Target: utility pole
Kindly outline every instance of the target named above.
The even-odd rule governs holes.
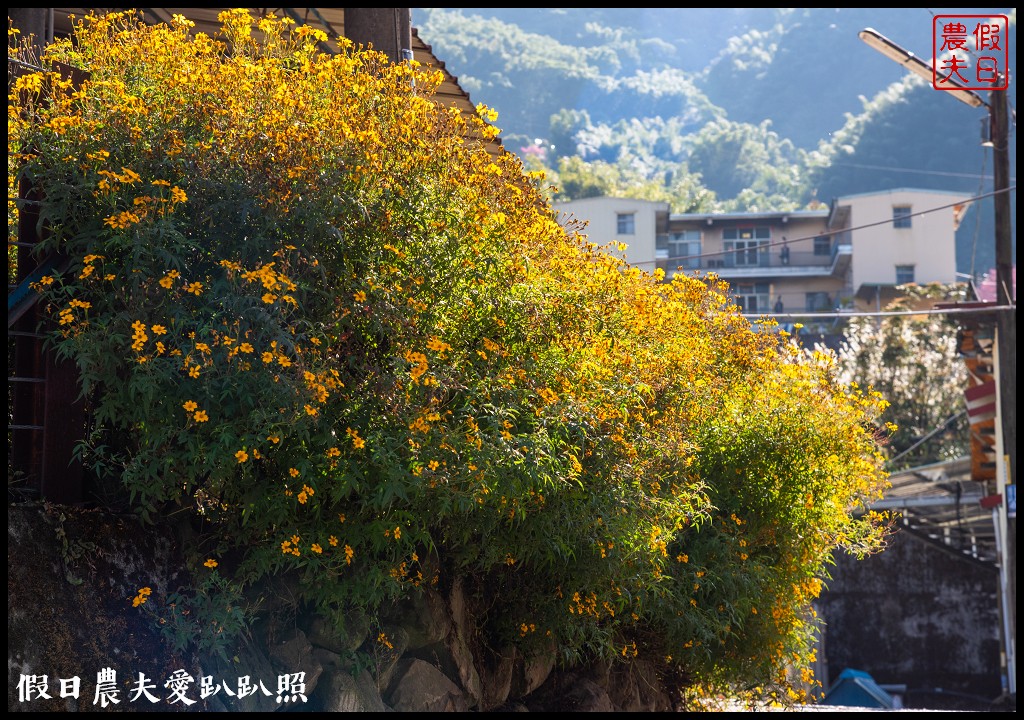
[[[1013,257],[1009,143],[1011,126],[1008,108],[1009,67],[994,82],[987,103],[972,90],[946,78],[944,92],[973,107],[986,107],[989,115],[989,136],[993,150],[993,175],[997,301],[995,315],[995,357],[998,406],[996,437],[996,467],[997,493],[1003,497],[995,529],[1000,547],[1000,595],[1009,693],[1016,695],[1015,658],[1016,618],[1015,516],[1008,517],[1007,499],[1008,491],[1015,491],[1016,463],[1015,384],[1016,380],[1015,295],[1013,272]],[[858,36],[868,45],[931,83],[935,81],[934,68],[873,29],[867,27]]]
[[[1007,96],[1008,89],[991,91],[989,105],[991,138],[993,145],[993,161],[996,255],[997,312],[996,320],[999,412],[1002,437],[1002,453],[997,456],[997,476],[1004,479],[999,491],[1004,497],[1000,513],[1005,537],[1003,558],[1006,576],[1006,631],[1012,644],[1008,651],[1015,656],[1016,541],[1015,516],[1008,517],[1006,499],[1008,488],[1016,482],[1015,383],[1016,376],[1015,297],[1012,252],[1012,218],[1009,188],[1010,167],[1009,152],[1010,125]],[[1015,693],[1015,677],[1009,679],[1010,691]]]

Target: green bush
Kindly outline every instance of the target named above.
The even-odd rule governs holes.
[[[95,472],[117,477],[144,517],[187,511],[203,523],[192,550],[194,562],[219,561],[218,584],[257,595],[267,577],[294,576],[304,601],[327,613],[377,609],[387,600],[460,576],[480,606],[478,631],[490,642],[558,648],[565,659],[644,656],[673,669],[690,688],[784,688],[786,668],[809,665],[814,622],[808,613],[835,549],[876,550],[887,534],[884,519],[860,512],[885,486],[873,421],[885,403],[837,384],[825,357],[812,357],[740,317],[721,282],[640,272],[558,224],[540,189],[542,179],[509,154],[491,155],[482,142],[498,132],[486,107],[471,121],[432,99],[441,73],[346,47],[334,56],[317,50],[318,31],[241,11],[223,13],[224,37],[192,36],[183,17],[168,26],[143,26],[120,14],[86,18],[71,41],[56,41],[41,59],[87,69],[89,80],[75,88],[51,71],[19,77],[9,93],[9,192],[23,176],[42,190],[48,249],[67,252],[72,266],[36,284],[53,322],[52,344],[79,366],[94,425],[81,455]]]

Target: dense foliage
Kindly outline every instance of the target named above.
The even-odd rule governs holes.
[[[46,251],[66,252],[72,264],[35,284],[52,322],[51,343],[79,366],[94,425],[81,455],[93,473],[121,481],[141,515],[187,513],[202,521],[191,552],[200,578],[191,638],[210,648],[244,592],[255,602],[269,577],[294,577],[303,600],[336,618],[459,576],[479,601],[478,631],[489,643],[558,649],[563,659],[645,657],[676,670],[691,688],[782,690],[792,667],[809,674],[815,623],[811,610],[835,551],[871,552],[885,542],[886,520],[864,511],[886,484],[876,426],[884,401],[838,383],[829,357],[802,351],[771,328],[751,327],[717,281],[646,274],[557,224],[539,183],[512,153],[492,157],[480,141],[497,131],[482,117],[471,123],[431,99],[440,73],[354,50],[322,55],[317,31],[238,10],[222,14],[223,38],[193,36],[184,17],[167,26],[141,26],[122,14],[86,18],[71,41],[55,42],[39,61],[83,68],[90,76],[77,88],[51,70],[21,74],[9,91],[9,193],[23,177],[41,190]],[[143,609],[166,607],[168,588],[136,597]]]
[[[882,393],[889,403],[881,418],[896,428],[889,438],[889,468],[894,471],[962,457],[970,454],[968,422],[963,391],[967,384],[967,367],[960,354],[958,326],[954,318],[938,314],[908,314],[918,303],[965,301],[968,289],[962,285],[930,285],[902,287],[904,296],[885,309],[897,314],[876,318],[864,317],[851,319],[844,331],[844,338],[836,356],[841,381]]]

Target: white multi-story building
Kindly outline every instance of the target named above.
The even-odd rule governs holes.
[[[598,197],[553,204],[562,219],[586,220],[589,239],[600,245],[612,243],[625,245],[624,257],[630,264],[647,270],[664,269],[668,280],[676,273],[701,274],[714,273],[728,282],[739,306],[747,313],[806,313],[832,311],[836,308],[878,309],[892,299],[898,286],[910,283],[956,283],[955,233],[971,199],[965,194],[931,190],[898,189],[840,197],[822,209],[780,212],[704,213],[672,214],[667,203],[624,198]]]

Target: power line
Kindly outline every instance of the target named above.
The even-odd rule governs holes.
[[[904,168],[876,165],[841,162],[832,162],[829,167],[848,167],[918,174],[923,175],[933,175],[974,179],[991,180],[994,176],[985,174],[961,173]],[[1010,180],[1015,181],[1015,176]]]
[[[967,410],[961,410],[950,416],[939,425],[917,441],[917,442],[891,458],[889,458],[887,462],[890,467],[895,462],[926,442],[936,435],[943,431],[955,421],[961,417],[967,414]]]
[[[766,318],[783,318],[796,319],[800,318],[823,319],[871,317],[911,316],[918,315],[959,315],[980,314],[1016,310],[1016,305],[994,305],[989,305],[958,308],[953,307],[920,309],[916,310],[847,312],[767,313],[740,313],[742,317],[755,319]]]

